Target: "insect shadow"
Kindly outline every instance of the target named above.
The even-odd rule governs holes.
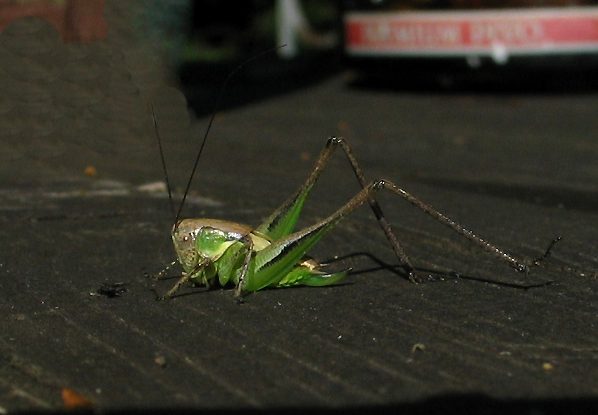
[[[451,271],[444,271],[420,267],[415,267],[417,278],[417,283],[431,283],[448,280],[456,280],[460,279],[492,284],[508,288],[520,289],[524,290],[548,286],[555,282],[552,280],[528,284],[520,282],[506,282],[487,278],[477,277]],[[386,271],[404,279],[408,272],[402,264],[390,264],[380,259],[376,256],[368,252],[356,252],[341,256],[335,256],[335,258],[323,262],[330,266],[338,261],[344,261],[358,257],[366,257],[368,260],[377,264],[377,266],[359,269],[352,269],[351,275],[369,274],[380,271]]]

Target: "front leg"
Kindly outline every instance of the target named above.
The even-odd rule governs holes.
[[[165,295],[157,297],[157,300],[163,300],[172,298],[178,289],[186,282],[195,275],[203,268],[210,264],[211,260],[207,259],[203,259],[198,263],[194,269],[187,273],[184,273],[183,275],[177,282]]]
[[[254,256],[253,246],[254,247],[253,241],[250,236],[245,236],[238,241],[243,243],[246,249],[246,253],[241,274],[235,290],[234,299],[239,303],[241,303],[244,292],[243,290],[251,262]]]
[[[148,274],[148,277],[152,280],[156,281],[160,279],[166,275],[167,271],[169,271],[174,265],[178,263],[178,260],[174,260],[176,261],[173,261],[162,270],[156,274],[149,276]]]

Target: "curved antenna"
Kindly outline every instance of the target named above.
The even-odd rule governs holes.
[[[162,145],[161,140],[158,129],[156,117],[154,109],[153,102],[150,102],[155,130],[162,164],[163,171],[167,188],[171,213],[173,218],[176,218],[175,213],[174,203],[172,197],[172,193],[166,166]]]
[[[225,89],[230,79],[242,68],[249,63],[262,56],[286,46],[286,43],[285,45],[278,46],[257,54],[243,62],[232,71],[227,77],[223,83],[218,95],[215,106],[200,146],[200,148],[195,161],[186,187],[178,210],[175,216],[174,225],[176,229],[178,226],[178,221],[188,193],[201,156],[218,109]]]

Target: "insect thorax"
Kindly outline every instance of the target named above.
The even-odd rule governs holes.
[[[237,241],[250,234],[252,230],[249,226],[232,222],[213,219],[186,219],[179,222],[172,229],[172,239],[179,261],[186,272],[192,271],[202,259],[211,262],[218,260],[229,247]]]

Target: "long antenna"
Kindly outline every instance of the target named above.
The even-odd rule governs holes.
[[[153,102],[150,102],[155,130],[162,164],[163,171],[167,187],[168,194],[169,198],[169,202],[172,216],[176,220],[174,204],[172,197],[171,188],[168,176],[163,150],[158,128],[154,109]]]
[[[218,109],[225,89],[230,79],[244,66],[258,58],[286,46],[286,44],[278,46],[257,54],[243,62],[230,73],[225,80],[221,88],[212,114],[195,161],[186,187],[177,213],[176,212],[174,224],[176,228],[180,215],[188,193],[202,153]],[[169,195],[170,193],[170,186],[169,188]]]

